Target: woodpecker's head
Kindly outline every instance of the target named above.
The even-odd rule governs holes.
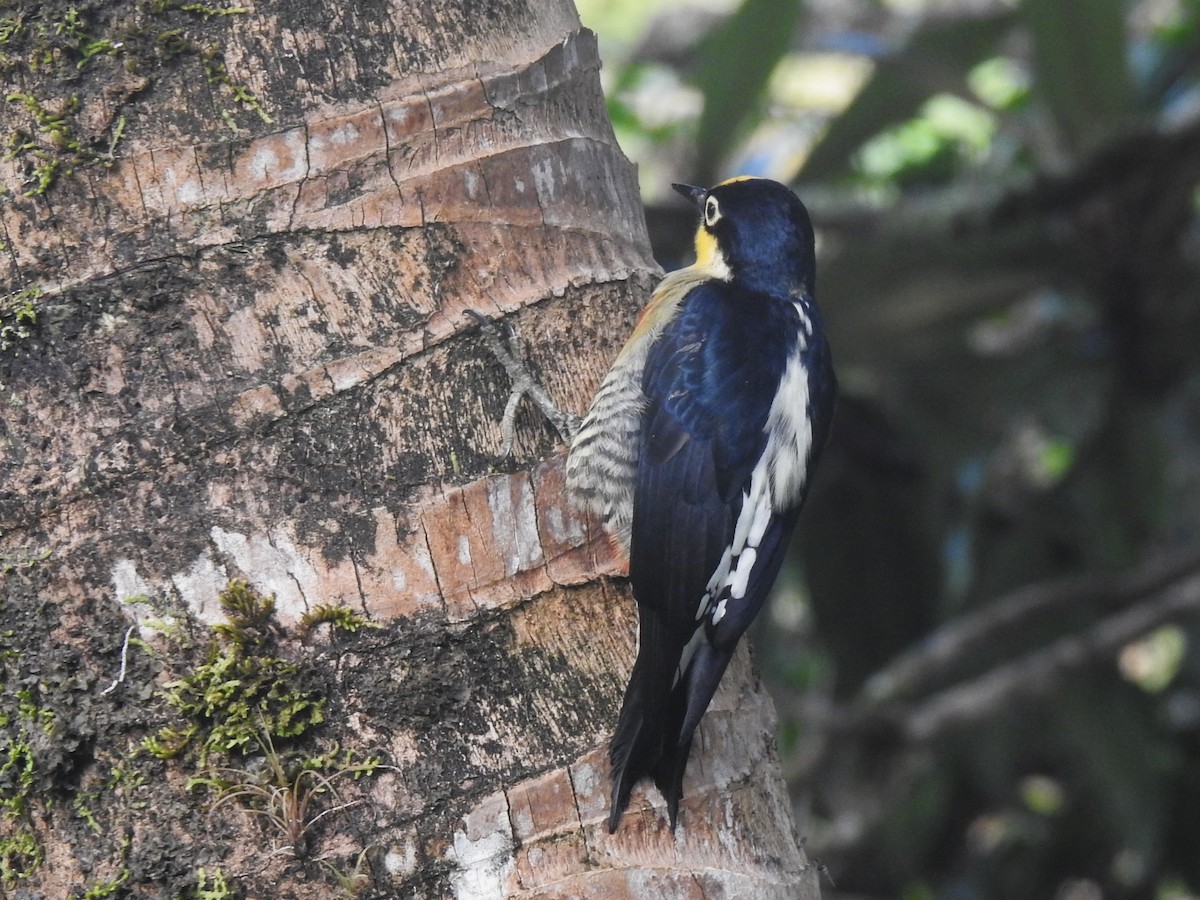
[[[814,234],[807,210],[793,192],[778,182],[762,178],[740,177],[724,181],[709,189],[674,183],[673,188],[693,203],[701,213],[695,240],[697,258],[696,267],[707,271],[714,278],[742,283],[749,287],[773,292],[803,290],[811,292],[815,274]]]

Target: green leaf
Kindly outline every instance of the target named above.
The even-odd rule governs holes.
[[[995,46],[1016,21],[1016,14],[1006,10],[977,16],[932,20],[917,31],[903,50],[881,61],[856,98],[830,125],[807,159],[800,176],[805,181],[825,180],[846,174],[853,153],[868,140],[887,128],[913,117],[934,94],[963,92],[970,72],[976,64],[991,55]]]
[[[695,74],[695,83],[704,95],[704,108],[700,120],[697,141],[698,156],[704,183],[713,180],[713,172],[741,132],[748,117],[755,111],[772,72],[788,48],[804,4],[798,1],[778,4],[777,0],[745,0],[738,10],[725,22],[704,38],[698,49],[699,67]]]
[[[1053,816],[1062,812],[1067,800],[1067,794],[1062,784],[1057,780],[1049,776],[1040,774],[1031,774],[1020,779],[1017,786],[1022,801],[1027,809],[1040,816]]]
[[[1119,658],[1120,670],[1126,679],[1135,683],[1148,693],[1160,693],[1173,681],[1185,659],[1188,643],[1186,633],[1178,625],[1167,625],[1126,646],[1122,651]]]

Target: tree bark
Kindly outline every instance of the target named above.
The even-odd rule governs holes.
[[[173,4],[48,5],[16,22],[7,65],[18,96],[0,110],[10,156],[0,165],[4,254],[0,532],[4,684],[0,768],[0,873],[15,896],[64,896],[107,887],[113,896],[195,896],[222,883],[236,896],[573,897],[817,897],[816,875],[798,848],[774,749],[774,712],[743,652],[706,719],[691,764],[680,831],[672,837],[657,792],[639,793],[616,836],[603,831],[609,785],[604,749],[632,658],[636,611],[603,535],[569,508],[553,433],[532,414],[522,415],[513,459],[497,458],[507,385],[465,310],[507,318],[527,341],[531,366],[564,407],[582,410],[655,280],[632,168],[615,143],[600,94],[596,45],[567,2],[396,3],[325,7],[263,2],[250,9]],[[220,654],[268,653],[295,667],[292,696],[324,697],[322,720],[235,753],[197,754],[198,735],[175,756],[152,752],[146,740],[184,723],[170,691]],[[312,808],[271,816],[271,760],[315,766],[333,748],[345,762],[310,780]],[[246,625],[217,600],[234,578],[276,601],[273,621]],[[333,606],[370,620],[377,629],[307,629]],[[219,774],[238,785],[188,792],[187,779]]]

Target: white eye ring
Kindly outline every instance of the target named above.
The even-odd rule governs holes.
[[[709,196],[705,202],[704,211],[704,224],[710,228],[714,225],[721,219],[721,214],[718,201],[715,197]]]

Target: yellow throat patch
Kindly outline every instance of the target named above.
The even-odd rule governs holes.
[[[696,259],[694,268],[713,278],[721,280],[729,280],[731,276],[729,267],[715,237],[705,226],[701,225],[696,232],[694,240]]]

